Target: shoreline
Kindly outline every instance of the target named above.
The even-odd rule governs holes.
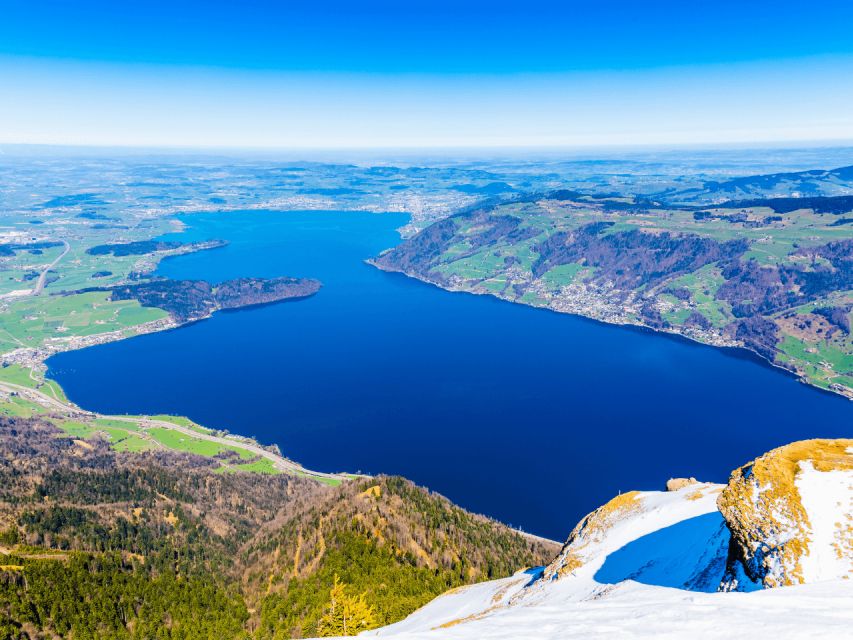
[[[208,319],[217,313],[234,313],[276,304],[306,300],[317,294],[319,290],[311,293],[274,300],[252,303],[236,307],[214,309],[205,315],[180,321],[170,315],[166,317],[119,330],[83,336],[77,336],[48,339],[42,347],[23,347],[0,354],[0,359],[3,363],[20,365],[43,373],[47,371],[46,360],[59,353],[74,351],[150,334],[180,329]],[[69,292],[69,296],[78,292]]]
[[[375,258],[368,258],[365,263],[385,273],[396,273],[448,292],[490,297],[499,301],[577,318],[602,325],[655,334],[662,337],[686,341],[687,343],[715,349],[728,356],[745,359],[784,373],[804,385],[814,390],[853,401],[853,390],[842,391],[830,388],[821,387],[812,383],[804,376],[798,372],[771,361],[753,349],[742,344],[714,344],[677,331],[656,328],[634,321],[614,322],[572,311],[564,311],[547,306],[538,306],[500,296],[491,292],[470,290],[465,288],[446,286],[417,274],[402,270],[385,268],[377,263]]]
[[[265,446],[252,437],[235,434],[216,435],[221,432],[198,424],[199,429],[162,419],[158,416],[119,414],[103,414],[85,409],[67,399],[64,403],[59,397],[52,397],[38,389],[0,380],[0,392],[26,398],[48,409],[61,411],[66,418],[78,419],[82,417],[123,422],[136,425],[142,434],[149,428],[167,429],[184,435],[191,438],[243,449],[270,461],[279,472],[288,475],[308,478],[330,486],[336,486],[349,480],[373,477],[367,474],[343,472],[331,473],[309,469],[283,455],[277,445]],[[478,514],[483,517],[501,524],[528,540],[563,545],[561,541],[552,539],[514,527],[509,526],[492,516]],[[225,465],[229,470],[253,473],[252,471],[241,470],[238,465]],[[65,398],[65,392],[55,380],[50,380]],[[179,420],[183,416],[168,416]],[[170,449],[180,454],[181,450]]]
[[[76,419],[82,418],[112,420],[134,424],[143,432],[150,428],[168,429],[192,438],[231,447],[240,448],[270,461],[276,470],[289,475],[309,477],[327,484],[336,484],[358,476],[358,474],[321,472],[308,469],[284,456],[263,445],[252,437],[228,434],[217,436],[218,431],[199,425],[200,429],[195,429],[155,417],[124,414],[113,415],[99,413],[85,409],[74,403],[69,399],[63,400],[48,395],[37,389],[2,380],[0,380],[0,391],[10,395],[22,397],[52,412],[60,411],[60,415]],[[65,392],[54,379],[49,381],[58,387],[65,398]],[[169,416],[179,419],[183,416]],[[278,446],[272,445],[277,450]]]
[[[194,439],[204,440],[228,447],[237,447],[269,461],[277,471],[291,475],[309,477],[327,484],[338,484],[351,478],[365,475],[344,472],[328,473],[309,469],[283,455],[277,445],[264,445],[251,436],[227,433],[201,425],[199,430],[164,420],[127,414],[106,414],[86,409],[71,401],[59,383],[48,376],[47,360],[59,353],[74,351],[150,334],[177,330],[208,319],[218,312],[238,312],[279,303],[303,300],[315,296],[319,289],[308,294],[226,308],[217,308],[202,316],[180,321],[171,315],[132,327],[97,334],[49,339],[40,347],[23,347],[0,354],[3,366],[17,366],[28,371],[34,383],[48,382],[57,387],[59,394],[47,395],[35,387],[28,387],[0,379],[0,391],[8,395],[21,397],[63,417],[112,420],[134,424],[143,431],[152,427],[175,431]],[[193,424],[197,423],[184,416],[170,416],[179,419],[185,419]]]
[[[277,445],[264,445],[252,437],[204,427],[183,416],[167,416],[185,421],[201,429],[192,429],[173,422],[126,414],[110,415],[82,408],[67,397],[65,391],[57,381],[49,378],[47,361],[56,354],[74,351],[150,334],[177,330],[210,318],[218,312],[238,312],[278,303],[304,300],[317,294],[322,286],[321,282],[310,279],[294,279],[316,284],[316,289],[307,292],[274,299],[254,301],[234,306],[215,306],[202,315],[181,318],[168,311],[164,317],[115,330],[79,336],[54,336],[47,338],[37,346],[21,346],[0,354],[0,362],[4,366],[17,366],[27,371],[33,386],[23,386],[0,378],[0,391],[9,397],[18,396],[63,418],[76,417],[91,420],[104,419],[135,424],[151,445],[178,451],[182,450],[163,445],[144,433],[145,428],[154,427],[174,431],[193,438],[213,442],[226,447],[235,447],[259,456],[256,463],[266,458],[276,471],[293,475],[311,477],[327,484],[338,484],[345,480],[363,475],[342,472],[330,473],[308,469],[282,455]],[[227,241],[211,240],[186,243],[181,246],[140,256],[135,265],[136,272],[150,276],[154,274],[163,260],[227,246]],[[180,218],[181,212],[173,211],[168,216],[179,234],[186,230],[186,223]],[[81,290],[55,292],[50,295],[61,296],[80,294]],[[232,465],[221,459],[222,468],[229,470],[240,470],[238,465]],[[38,388],[47,383],[50,394],[43,393]],[[69,246],[63,239],[66,249],[60,257],[67,255]]]

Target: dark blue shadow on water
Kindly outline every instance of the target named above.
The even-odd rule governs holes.
[[[718,511],[685,520],[636,539],[608,556],[593,578],[600,583],[612,584],[630,579],[643,584],[707,592],[716,592],[724,571],[729,535],[722,517]]]

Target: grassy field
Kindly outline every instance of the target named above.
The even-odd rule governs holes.
[[[52,422],[70,436],[75,438],[86,439],[93,437],[97,433],[97,429],[90,424],[75,420],[66,420],[54,419]]]
[[[37,277],[49,264],[63,253],[64,246],[42,248],[40,253],[33,253],[29,251],[17,251],[15,255],[3,259],[0,274],[0,294],[5,294],[16,291],[31,291],[35,285]]]
[[[200,433],[209,434],[215,433],[215,430],[204,427],[185,417],[179,416],[163,415],[163,414],[150,416],[151,419],[159,421],[167,422],[191,429]]]
[[[227,446],[214,442],[194,438],[179,432],[160,427],[151,427],[145,431],[164,447],[174,450],[187,452],[208,457],[213,457],[230,451],[235,453],[242,459],[250,459],[256,456],[253,453],[235,446]]]
[[[146,438],[141,437],[123,429],[113,428],[100,428],[99,431],[105,433],[113,449],[126,452],[137,452],[150,450],[158,448],[157,444]]]
[[[11,417],[29,418],[38,415],[48,413],[45,409],[37,404],[20,397],[14,396],[0,401],[0,415]]]
[[[61,387],[54,381],[50,380],[46,380],[39,375],[33,373],[28,369],[17,364],[10,364],[0,368],[0,381],[2,381],[37,390],[61,402],[67,402],[67,399]]]
[[[260,458],[254,461],[243,464],[230,464],[227,466],[223,466],[217,471],[225,473],[246,472],[275,475],[281,473],[274,465],[271,460],[264,458]]]
[[[28,418],[38,415],[50,416],[50,421],[72,438],[83,440],[98,438],[105,440],[113,450],[132,453],[160,449],[164,449],[190,453],[211,458],[222,457],[220,471],[225,472],[241,472],[267,474],[282,473],[274,465],[273,461],[259,456],[237,444],[226,445],[193,437],[166,427],[145,427],[144,416],[129,416],[125,419],[87,416],[70,418],[57,415],[56,411],[17,395],[13,394],[0,398],[0,416]],[[19,365],[10,365],[0,369],[0,381],[6,382],[33,389],[63,402],[67,402],[61,388],[55,381],[47,380]],[[216,432],[195,423],[187,418],[179,416],[157,415],[149,419],[167,422],[196,431],[200,434],[212,434]],[[329,479],[331,484],[337,484],[336,479]]]
[[[51,421],[71,437],[86,440],[97,437],[105,439],[114,450],[128,452],[139,452],[160,448],[191,453],[207,457],[213,457],[230,452],[236,453],[236,460],[224,464],[219,471],[226,472],[246,472],[268,474],[280,474],[270,459],[260,458],[253,453],[238,446],[227,446],[199,439],[161,427],[143,428],[134,422],[107,418],[96,418],[86,421],[67,419],[55,419]],[[15,398],[15,407],[31,406],[18,398]],[[2,403],[0,410],[7,405]]]
[[[68,399],[59,384],[52,380],[45,380],[42,390],[46,395],[50,396],[63,403],[68,403]]]
[[[131,431],[139,431],[142,429],[134,422],[108,418],[94,418],[91,422],[95,427],[103,429],[115,429]]]
[[[30,370],[17,364],[10,364],[0,368],[0,381],[8,382],[17,385],[35,389],[39,385],[39,381],[33,376]]]
[[[65,296],[40,296],[18,301],[10,308],[0,313],[0,352],[7,352],[20,347],[39,347],[49,339],[90,335],[128,329],[143,323],[165,318],[168,314],[161,309],[141,307],[137,301],[109,301],[106,292],[92,292]]]
[[[580,277],[585,276],[588,268],[580,264],[574,263],[572,264],[560,265],[549,270],[541,276],[542,281],[557,288],[570,284]]]

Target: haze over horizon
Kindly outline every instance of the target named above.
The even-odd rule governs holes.
[[[29,2],[4,1],[4,20],[0,28],[0,143],[262,149],[571,147],[829,142],[853,139],[853,82],[853,40],[849,36],[853,6],[843,2],[822,3],[819,11],[795,2],[716,2],[700,11],[669,0],[637,5],[621,1],[594,8],[579,2],[487,3],[365,3],[356,7],[332,1],[302,8],[261,1],[256,12],[242,12],[237,5],[154,2],[132,7],[97,1],[42,3],[38,11]]]

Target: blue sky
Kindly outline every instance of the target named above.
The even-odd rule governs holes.
[[[239,2],[116,2],[0,0],[0,142],[261,147],[553,146],[821,141],[853,139],[853,3],[829,0],[818,3],[753,1],[517,2]]]

